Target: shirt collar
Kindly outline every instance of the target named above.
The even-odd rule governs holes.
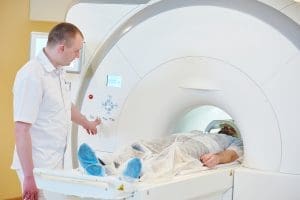
[[[52,63],[51,63],[49,59],[46,55],[44,51],[44,49],[43,49],[38,53],[37,58],[40,62],[45,70],[48,72],[55,72],[59,71],[57,72],[63,71],[63,69],[58,68],[60,69],[54,67]]]

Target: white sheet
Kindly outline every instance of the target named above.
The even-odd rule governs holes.
[[[98,155],[103,161],[108,164],[106,167],[110,171],[109,175],[115,175],[120,176],[123,170],[126,165],[126,161],[133,157],[138,157],[142,159],[143,170],[141,178],[141,181],[148,181],[152,179],[162,178],[165,179],[171,179],[178,174],[185,174],[207,170],[208,168],[204,166],[199,159],[200,155],[208,153],[217,153],[229,148],[237,150],[240,155],[242,151],[242,144],[241,140],[227,135],[210,133],[209,134],[201,133],[182,133],[178,134],[174,134],[167,138],[150,141],[141,141],[134,143],[130,146],[124,148],[119,152],[117,152],[108,156]],[[121,167],[117,168],[111,163],[117,163],[121,164]]]

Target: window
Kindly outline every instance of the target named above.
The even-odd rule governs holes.
[[[37,56],[40,51],[46,46],[48,35],[48,33],[44,32],[31,32],[30,49],[30,59],[31,59]],[[84,50],[84,45],[81,51],[80,57],[79,59],[75,59],[70,65],[66,67],[66,71],[70,73],[80,73],[81,69],[81,66],[83,63],[84,54],[83,56]]]

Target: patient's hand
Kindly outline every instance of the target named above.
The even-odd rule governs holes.
[[[209,154],[205,154],[201,156],[200,155],[200,160],[204,165],[205,166],[210,167],[208,168],[212,168],[214,167],[218,164],[220,163],[220,159],[218,155],[217,154],[207,153]]]

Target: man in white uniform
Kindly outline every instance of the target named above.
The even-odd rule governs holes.
[[[16,76],[13,89],[14,99],[14,109],[15,133],[16,145],[12,167],[17,171],[22,187],[23,199],[31,200],[44,199],[43,191],[38,191],[33,174],[33,168],[38,167],[54,169],[62,169],[67,140],[67,136],[70,131],[72,121],[82,126],[87,130],[88,134],[97,134],[96,126],[100,124],[100,120],[88,121],[71,102],[69,93],[64,76],[63,66],[68,66],[74,59],[79,57],[84,40],[81,32],[75,25],[68,23],[60,23],[53,28],[49,33],[47,45],[39,54],[36,58],[32,59],[19,70]]]

